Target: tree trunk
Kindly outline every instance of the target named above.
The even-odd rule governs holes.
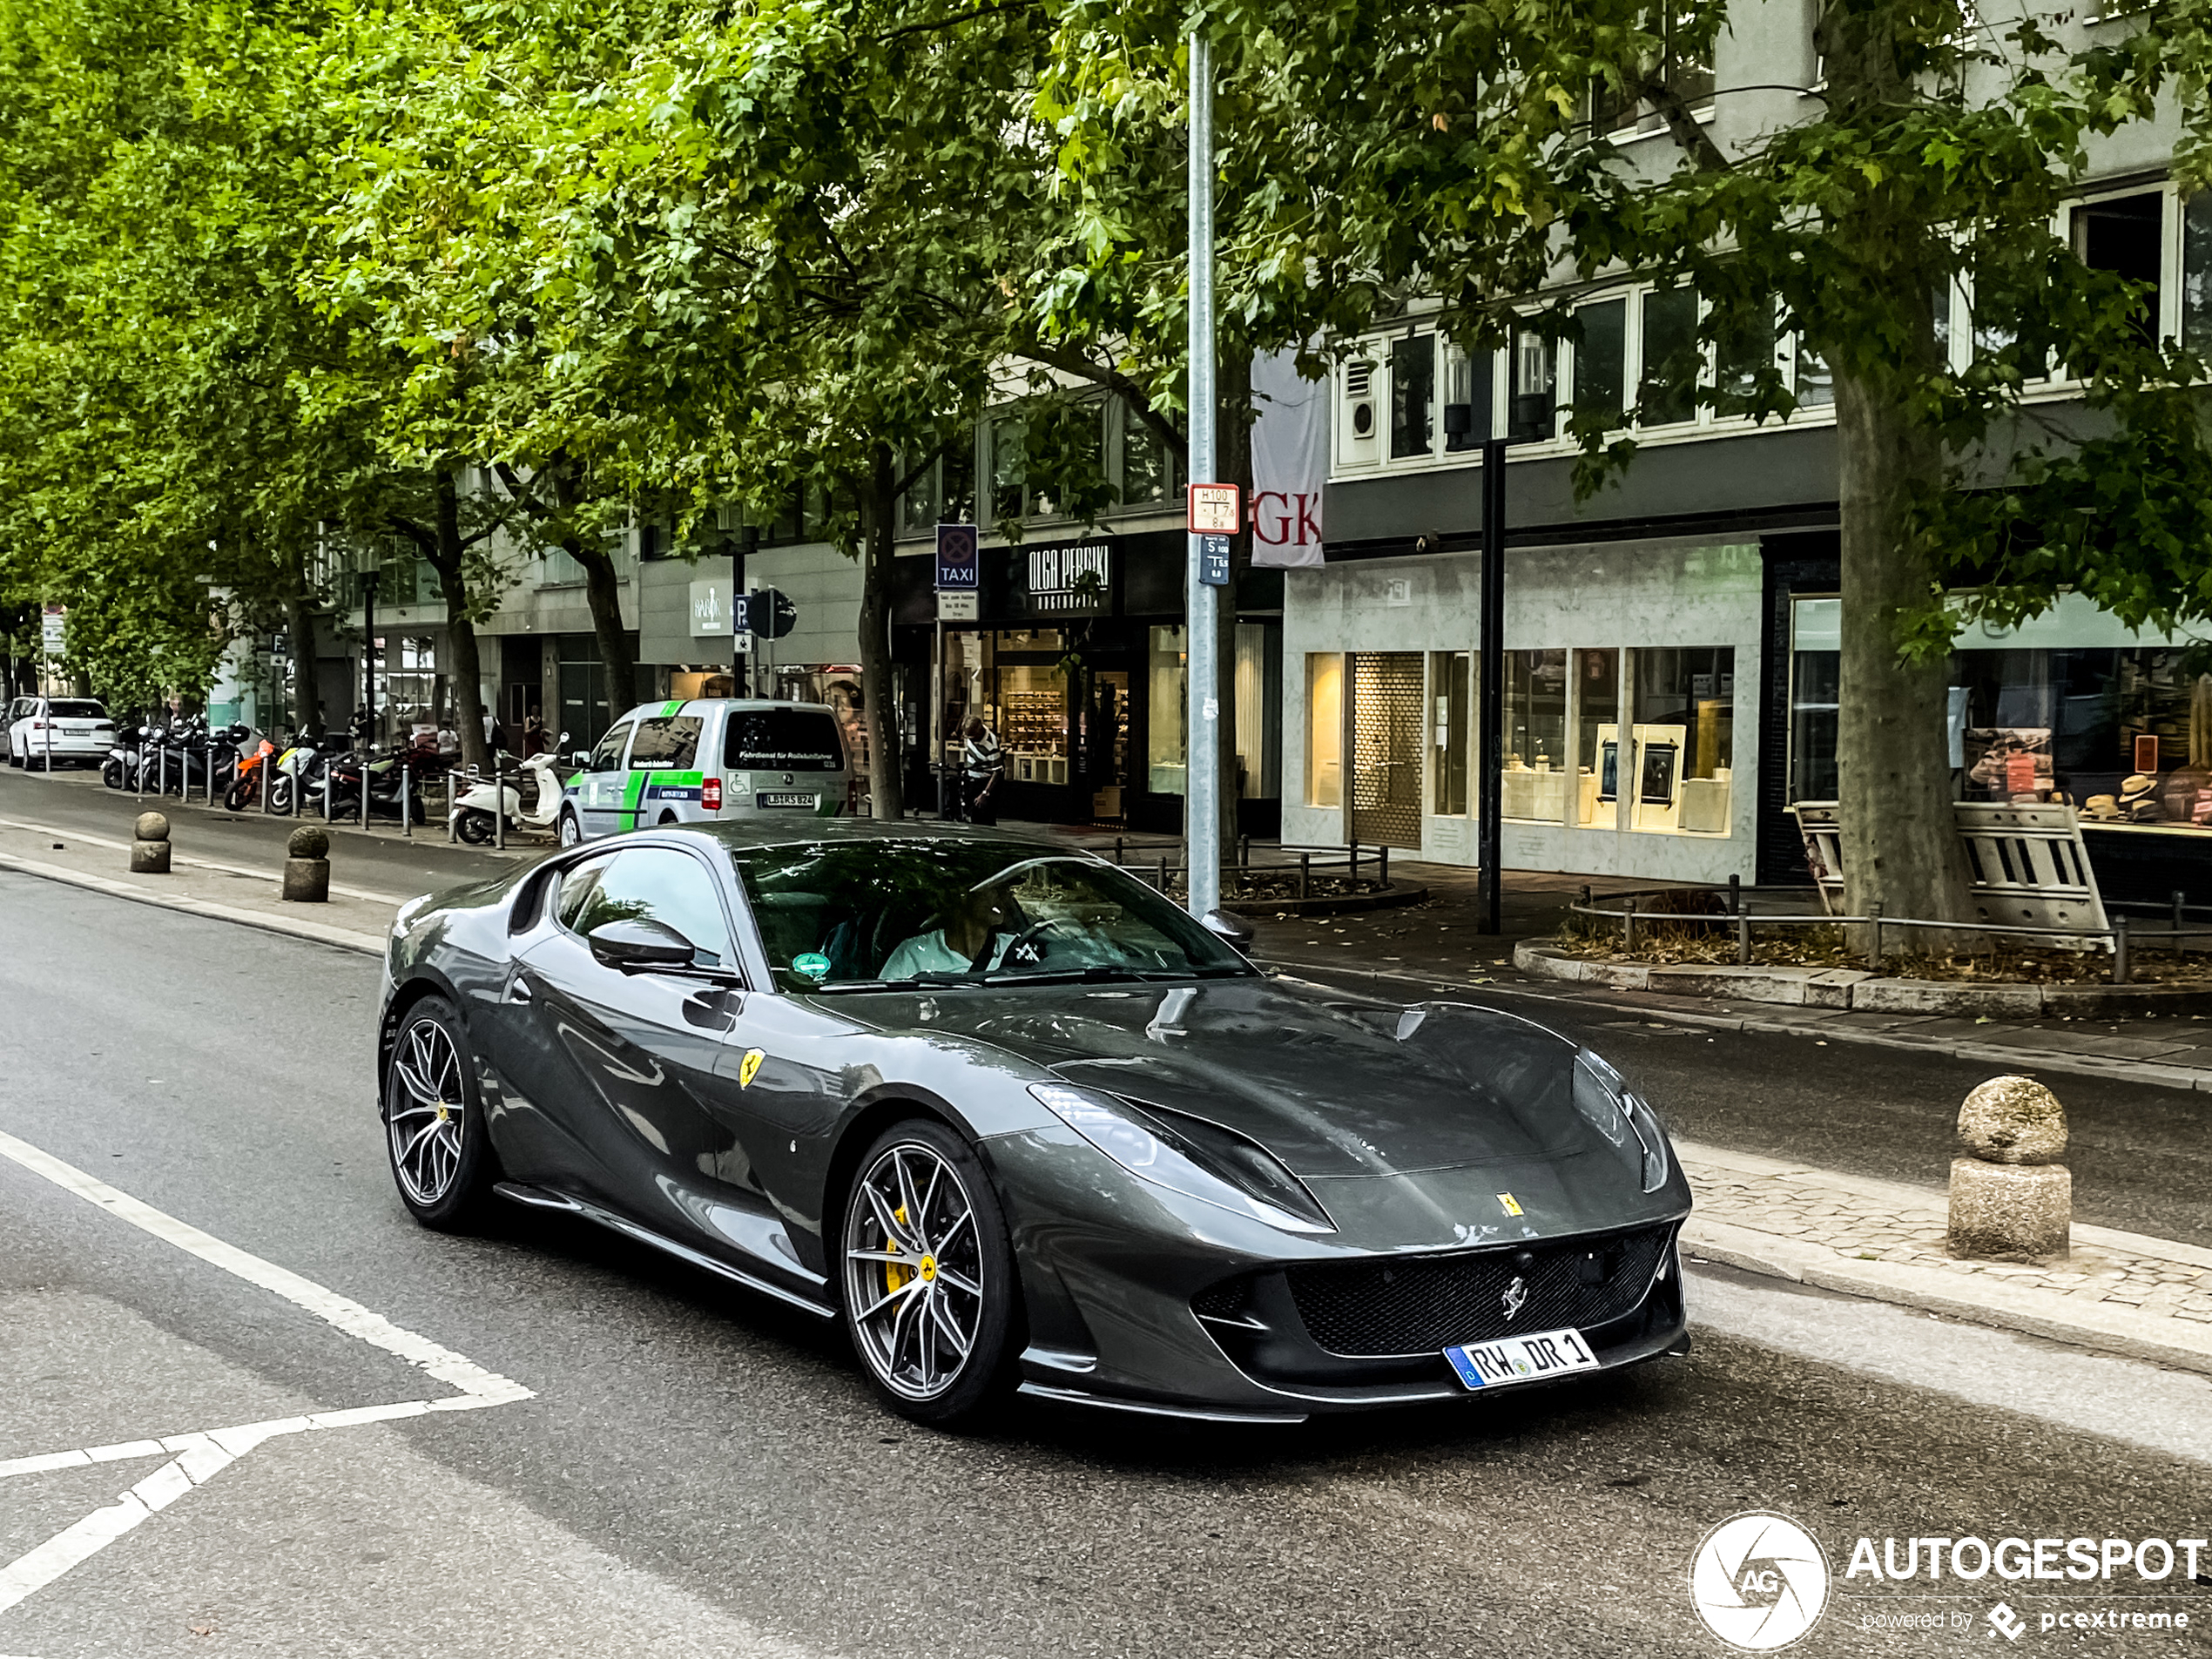
[[[1900,656],[1898,623],[1902,609],[1925,602],[1932,572],[1909,546],[1904,520],[1907,493],[1915,484],[1933,485],[1939,477],[1940,452],[1886,389],[1840,369],[1835,376],[1841,529],[1841,639],[1838,745],[1839,826],[1848,912],[1937,920],[1971,918],[1965,857],[1955,831],[1948,753],[1948,664],[1942,655],[1914,662]],[[1901,929],[1885,937],[1904,952],[1949,948],[1951,935]],[[1871,928],[1856,929],[1855,948],[1870,949]]]
[[[435,551],[430,556],[446,602],[453,697],[463,765],[489,772],[490,756],[484,727],[484,709],[482,698],[479,647],[471,617],[464,570],[465,551],[460,529],[457,477],[450,468],[441,468],[435,480]]]
[[[894,455],[887,444],[873,445],[864,500],[862,549],[863,585],[859,626],[863,698],[863,729],[866,736],[873,817],[899,819],[904,817],[902,758],[899,751],[894,682],[888,634],[890,615],[897,477]]]
[[[637,667],[620,613],[617,575],[613,558],[602,545],[587,548],[581,541],[571,539],[560,543],[586,572],[586,594],[593,621],[594,631],[607,678],[610,725],[637,701]]]
[[[322,725],[314,605],[302,561],[295,569],[293,583],[285,602],[287,630],[289,634],[295,685],[293,728],[299,732],[320,732]]]

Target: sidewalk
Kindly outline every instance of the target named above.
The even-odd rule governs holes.
[[[1689,1260],[1722,1264],[1822,1288],[2187,1368],[2212,1372],[2212,1249],[2077,1224],[2071,1260],[2052,1267],[1959,1262],[1944,1251],[1946,1204],[1943,1192],[1685,1142],[1677,1148],[1697,1202],[1683,1238]],[[279,870],[194,858],[185,822],[177,822],[171,876],[131,876],[126,841],[0,820],[0,867],[141,902],[374,954],[381,954],[394,909],[411,895],[334,883],[327,905],[287,904],[277,896]],[[1279,945],[1269,959],[1376,980],[1380,994],[1417,995],[1518,978],[1495,960],[1506,941],[1470,932],[1465,871],[1442,871],[1439,896],[1416,910],[1269,925]],[[1580,879],[1515,877],[1507,891],[1507,914],[1521,928],[1536,932],[1581,885]],[[1793,1030],[1817,1026],[1831,1036],[1913,1042],[1912,1034],[1836,1025],[1859,1016],[1804,1013]],[[1713,1014],[1708,1005],[1697,1013],[1668,1008],[1669,1021],[1765,1028],[1745,1018]],[[1578,1003],[1617,1003],[1649,1013],[1670,999],[1617,994],[1574,995]],[[1386,968],[1366,968],[1359,946],[1372,938],[1399,942]],[[2075,1057],[2114,1067],[2139,1062],[2085,1053]],[[1988,1045],[1987,1058],[2018,1061],[2020,1050]],[[1923,1034],[1920,1046],[1953,1042],[1952,1035]]]

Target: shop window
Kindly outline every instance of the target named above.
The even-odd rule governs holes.
[[[1649,291],[1642,298],[1642,377],[1639,390],[1641,423],[1654,426],[1689,421],[1696,417],[1699,356],[1696,335],[1697,296],[1692,288],[1676,288]]]
[[[965,727],[969,718],[990,717],[988,636],[977,631],[949,630],[943,634],[943,696],[941,763],[950,771],[958,768]]]
[[[1309,653],[1306,658],[1306,804],[1312,806],[1337,808],[1342,805],[1342,770],[1345,658],[1341,653]]]
[[[2212,354],[2212,191],[2192,197],[2182,212],[2182,343],[2199,353]]]
[[[1817,408],[1832,407],[1834,401],[1833,375],[1824,357],[1806,346],[1801,335],[1798,341],[1796,359],[1795,397],[1799,408]]]
[[[1125,405],[1123,425],[1120,500],[1128,505],[1168,504],[1175,496],[1172,460],[1163,439]]]
[[[1625,401],[1628,300],[1622,298],[1583,306],[1575,312],[1581,331],[1574,353],[1574,396],[1577,414],[1602,417],[1609,428],[1622,424]]]
[[[1634,652],[1635,697],[1632,771],[1621,780],[1632,792],[1631,825],[1638,830],[1726,835],[1731,826],[1734,650],[1730,647],[1640,648]]]
[[[1186,789],[1187,745],[1187,651],[1183,626],[1155,626],[1150,630],[1148,669],[1148,789],[1155,794],[1183,795]]]
[[[1750,411],[1763,374],[1773,365],[1777,341],[1771,303],[1755,306],[1749,313],[1725,320],[1719,332],[1715,409],[1723,415],[1744,414]]]
[[[1567,718],[1567,653],[1566,650],[1517,650],[1506,654],[1503,718],[1505,752],[1501,786],[1501,816],[1522,820],[1561,823],[1566,820],[1568,773],[1565,770]]]
[[[1019,416],[1000,418],[991,422],[989,503],[994,520],[1019,519],[1023,514],[1026,476],[1024,421]]]
[[[1268,626],[1263,623],[1238,623],[1234,631],[1235,744],[1240,799],[1276,799],[1281,786],[1271,759],[1279,746],[1279,685],[1276,697],[1269,694]]]
[[[1549,439],[1554,433],[1556,353],[1554,343],[1527,327],[1516,327],[1510,353],[1511,375],[1507,435],[1519,441]]]
[[[1469,809],[1469,766],[1472,740],[1472,653],[1440,651],[1430,653],[1430,676],[1432,765],[1432,811],[1440,816],[1465,816]]]
[[[939,486],[941,463],[934,460],[907,489],[903,497],[902,528],[908,532],[927,532],[940,521],[941,500]]]
[[[1063,652],[1068,649],[1066,631],[1055,628],[995,631],[994,637],[995,650],[1007,652]]]
[[[1583,826],[1611,827],[1617,824],[1622,758],[1620,738],[1620,653],[1616,649],[1583,650],[1574,652],[1574,678],[1576,732],[1575,822]]]
[[[1067,682],[1054,665],[1000,664],[997,671],[995,699],[1000,718],[998,732],[1006,749],[1008,782],[1064,786],[1069,782]]]
[[[1391,455],[1394,459],[1430,455],[1433,448],[1433,407],[1436,336],[1421,334],[1393,342],[1391,359]]]
[[[1840,652],[1837,651],[1800,651],[1793,656],[1791,723],[1791,786],[1792,800],[1834,801],[1838,794],[1837,753]]]
[[[1445,347],[1444,397],[1442,415],[1447,450],[1458,451],[1477,448],[1493,435],[1493,397],[1494,354],[1487,350],[1471,354],[1455,344]]]
[[[2155,192],[2085,205],[2073,211],[2074,252],[2091,269],[2109,272],[2140,286],[2133,319],[2137,332],[2147,345],[2155,341],[2158,334],[2163,260],[2163,192]]]

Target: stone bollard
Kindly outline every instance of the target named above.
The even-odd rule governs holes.
[[[327,856],[329,842],[327,832],[314,826],[305,826],[293,831],[289,837],[280,898],[289,901],[323,902],[328,900],[330,871]]]
[[[1972,1155],[1953,1160],[1949,1187],[1948,1250],[1955,1257],[2015,1261],[2041,1261],[2067,1257],[2070,1247],[2071,1176],[2059,1162],[2068,1139],[2064,1108],[2047,1089],[2024,1076],[2005,1076],[1985,1082],[1969,1093],[1959,1113],[1957,1133]]]
[[[172,849],[169,840],[170,826],[165,814],[149,810],[140,814],[135,823],[133,841],[131,850],[130,869],[132,873],[167,873],[171,872]]]

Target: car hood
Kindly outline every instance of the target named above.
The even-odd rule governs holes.
[[[1301,1177],[1394,1176],[1478,1165],[1545,1163],[1598,1149],[1600,1143],[1571,1105],[1575,1045],[1534,1023],[1493,1010],[1454,1003],[1393,1005],[1293,980],[1231,980],[1164,988],[1076,986],[967,989],[916,1000],[916,1030],[968,1035],[1021,1056],[1071,1082],[1216,1123],[1258,1142]]]

